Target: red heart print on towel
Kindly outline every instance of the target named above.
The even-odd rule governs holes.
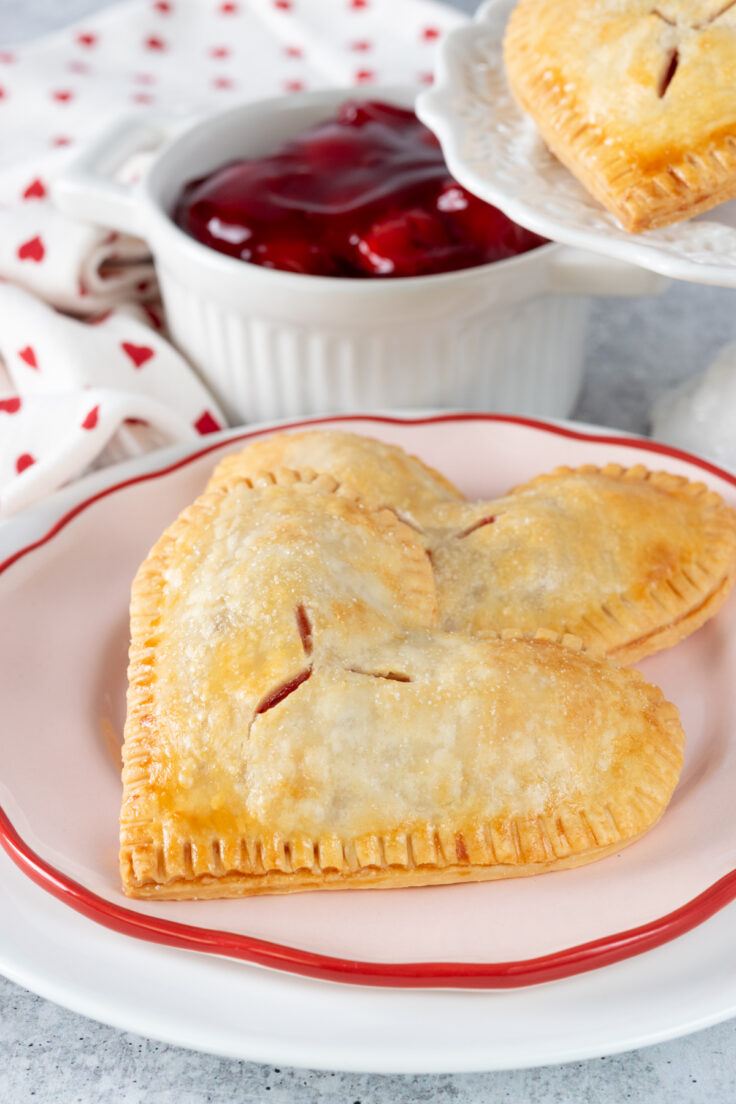
[[[205,410],[199,418],[194,423],[194,428],[203,435],[219,431],[220,427],[209,411]]]
[[[19,474],[35,463],[35,458],[29,453],[24,453],[17,457],[15,464],[17,473]]]
[[[166,50],[166,43],[160,38],[156,36],[150,36],[145,41],[146,48],[150,50],[161,51]]]
[[[95,405],[88,413],[82,422],[81,427],[88,430],[94,429],[98,425],[99,405]]]
[[[128,342],[122,342],[121,346],[123,350],[133,363],[136,368],[139,368],[154,356],[154,350],[147,346],[141,346]]]
[[[45,249],[41,237],[37,235],[24,243],[18,248],[17,253],[20,260],[31,260],[38,263],[42,261],[45,255]]]
[[[37,198],[41,199],[46,197],[46,190],[43,183],[40,179],[36,178],[28,185],[23,193],[23,199],[30,199]]]
[[[79,45],[89,48],[94,46],[97,41],[97,35],[92,33],[79,33],[76,40]]]
[[[62,103],[67,103],[71,101],[73,97],[73,91],[66,89],[61,90],[56,90],[52,92],[52,96],[55,101]]]
[[[17,413],[21,406],[21,398],[16,396],[6,399],[0,399],[0,412],[11,414]]]
[[[38,364],[34,350],[31,346],[27,346],[18,352],[18,356],[31,368],[38,369]]]

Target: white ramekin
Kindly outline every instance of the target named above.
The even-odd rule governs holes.
[[[263,155],[311,124],[330,116],[342,100],[359,96],[412,103],[411,92],[376,88],[369,93],[338,89],[250,103],[186,124],[170,118],[125,119],[86,150],[55,183],[54,200],[69,215],[146,238],[154,257],[171,336],[211,388],[233,424],[334,411],[398,408],[457,407],[561,417],[571,413],[582,382],[584,329],[591,295],[632,296],[654,294],[667,284],[660,276],[613,261],[552,244],[508,260],[448,274],[386,280],[329,278],[269,270],[222,255],[193,240],[175,225],[169,214],[184,183],[234,158]],[[114,179],[116,171],[136,153],[157,150],[141,181],[131,188]]]

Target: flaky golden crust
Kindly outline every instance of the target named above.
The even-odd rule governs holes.
[[[239,452],[228,455],[217,464],[206,489],[231,486],[233,482],[261,471],[288,468],[301,471],[313,469],[318,472],[328,472],[337,479],[345,491],[360,498],[369,505],[391,507],[410,523],[421,527],[427,522],[436,504],[443,501],[462,501],[464,497],[445,476],[400,448],[371,438],[335,430],[313,430],[297,433],[280,433],[254,441]]]
[[[226,803],[239,800],[239,749],[246,745],[254,717],[274,706],[280,692],[335,652],[344,654],[355,636],[374,643],[407,629],[436,623],[436,598],[431,571],[419,536],[387,509],[368,510],[352,498],[338,493],[339,485],[330,475],[282,471],[242,480],[228,490],[220,488],[203,495],[164,533],[140,568],[132,586],[128,705],[123,754],[123,801],[121,815],[121,861],[126,885],[136,869],[151,862],[151,833],[159,831],[160,863],[170,841],[176,849],[184,837],[195,848],[192,824],[182,837],[177,824],[192,813],[185,796],[196,787],[210,833],[219,816],[227,820]],[[219,740],[225,730],[234,736],[227,763]],[[212,793],[206,793],[210,762],[216,763]]]
[[[637,674],[582,652],[580,640],[541,631],[533,638],[488,634],[478,639],[439,631],[430,566],[418,535],[390,513],[342,496],[329,475],[272,473],[203,495],[164,535],[140,570],[132,589],[132,633],[121,811],[121,875],[128,895],[173,899],[350,886],[387,887],[516,876],[585,863],[625,844],[655,823],[667,804],[681,768],[683,737],[675,708]]]
[[[572,867],[600,858],[631,842],[658,821],[678,780],[684,739],[675,709],[637,673],[580,652],[578,642],[542,633],[536,638],[491,637],[477,641],[415,633],[382,646],[409,676],[397,682],[369,671],[326,665],[278,706],[253,721],[250,749],[244,753],[247,785],[237,810],[212,799],[230,791],[224,772],[234,733],[220,731],[220,760],[207,763],[222,781],[223,790],[187,788],[175,816],[161,806],[158,780],[135,779],[135,796],[138,804],[149,786],[156,811],[140,836],[130,820],[120,858],[124,884],[129,895],[175,899],[321,888],[385,888],[513,877]],[[353,733],[357,725],[362,751],[356,756]],[[188,753],[174,748],[181,769]],[[347,705],[352,724],[339,723]]]
[[[417,478],[423,527],[404,524],[391,487],[405,509],[416,488],[400,491],[401,450],[391,449],[379,506],[370,502],[371,463],[354,463],[374,445],[349,441],[340,475],[283,469],[255,473],[239,456],[221,465],[207,492],[167,530],[143,564],[133,585],[120,859],[124,892],[138,898],[179,899],[341,888],[385,888],[516,877],[580,865],[620,849],[649,829],[664,811],[681,769],[684,739],[675,708],[637,673],[610,662],[603,653],[628,662],[676,642],[716,611],[736,575],[736,514],[701,484],[638,466],[558,468],[489,503],[466,503],[425,468],[408,461],[409,479]],[[295,446],[310,458],[341,447],[334,434],[326,444],[315,431]],[[284,457],[284,442],[274,439],[254,455]]]
[[[454,631],[514,628],[532,633],[540,625],[571,634],[622,662],[632,663],[678,642],[712,617],[728,595],[736,576],[736,513],[704,485],[667,473],[613,464],[600,468],[590,465],[577,469],[562,467],[514,489],[502,499],[461,509],[443,505],[435,517],[443,523],[428,535],[443,628]],[[473,530],[475,516],[481,524]]]
[[[255,443],[221,461],[207,486],[225,488],[252,473],[260,460],[298,458],[309,471],[332,463],[342,492],[357,495],[365,504],[383,504],[416,528],[433,566],[443,628],[464,631],[513,628],[532,633],[541,626],[578,635],[588,645],[630,664],[678,642],[713,617],[729,593],[736,576],[736,514],[703,485],[638,465],[629,469],[611,463],[602,469],[588,464],[581,469],[560,468],[492,502],[469,503],[437,473],[394,446],[349,434],[315,430],[295,435],[280,434]],[[574,490],[579,480],[585,492]]]
[[[646,0],[520,0],[508,23],[503,55],[509,82],[520,105],[533,117],[547,145],[597,199],[616,215],[626,229],[634,232],[663,226],[711,208],[736,196],[736,9],[717,0],[664,0],[654,6]]]
[[[194,875],[186,873],[163,884],[153,881],[137,885],[129,895],[140,899],[177,900],[232,898],[262,894],[282,894],[313,890],[376,889],[413,888],[534,876],[556,870],[571,869],[606,857],[637,841],[644,832],[607,845],[593,846],[588,850],[549,861],[494,864],[449,863],[445,866],[408,863],[406,867],[367,866],[351,872],[346,861],[344,870],[303,869],[283,871],[277,870],[243,873],[238,871]]]

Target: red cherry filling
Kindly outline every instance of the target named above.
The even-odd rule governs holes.
[[[449,177],[438,142],[410,110],[377,101],[348,101],[339,107],[336,118],[317,125],[287,141],[276,153],[261,158],[234,162],[184,186],[176,207],[175,219],[188,234],[209,247],[248,262],[280,270],[324,276],[361,277],[415,276],[472,267],[525,252],[543,243],[543,239],[519,227],[494,208],[475,198]]]
[[[478,244],[485,243],[488,248],[493,247],[496,252],[495,260],[516,255],[542,243],[542,239],[514,223],[499,210],[477,198],[451,179],[446,182],[437,197],[437,207],[458,237]]]
[[[296,609],[295,614],[298,630],[303,648],[306,655],[311,655],[313,648],[313,634],[311,621],[303,604],[299,604]]]
[[[264,697],[256,710],[256,715],[261,714],[273,708],[284,700],[310,678],[313,669],[309,667],[296,676],[276,688]]]
[[[377,220],[361,235],[356,235],[355,241],[360,267],[370,274],[404,276],[416,275],[458,266],[444,263],[454,260],[458,249],[441,220],[420,208],[411,208]]]
[[[337,275],[336,264],[330,252],[320,245],[296,236],[272,237],[257,243],[250,249],[243,250],[240,255],[243,260],[249,260],[264,267],[307,274],[326,275]]]
[[[479,519],[479,520],[464,530],[457,534],[457,538],[464,538],[484,527],[493,524],[496,520],[495,515],[489,515]]]

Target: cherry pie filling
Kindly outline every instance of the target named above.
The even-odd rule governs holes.
[[[464,269],[509,258],[545,244],[542,238],[516,225],[498,210],[471,195],[450,176],[437,140],[411,110],[378,101],[347,101],[338,110],[337,115],[293,137],[272,154],[258,158],[234,161],[183,187],[173,215],[178,225],[199,242],[229,256],[268,268],[313,275],[343,277],[381,277],[416,276]]]

